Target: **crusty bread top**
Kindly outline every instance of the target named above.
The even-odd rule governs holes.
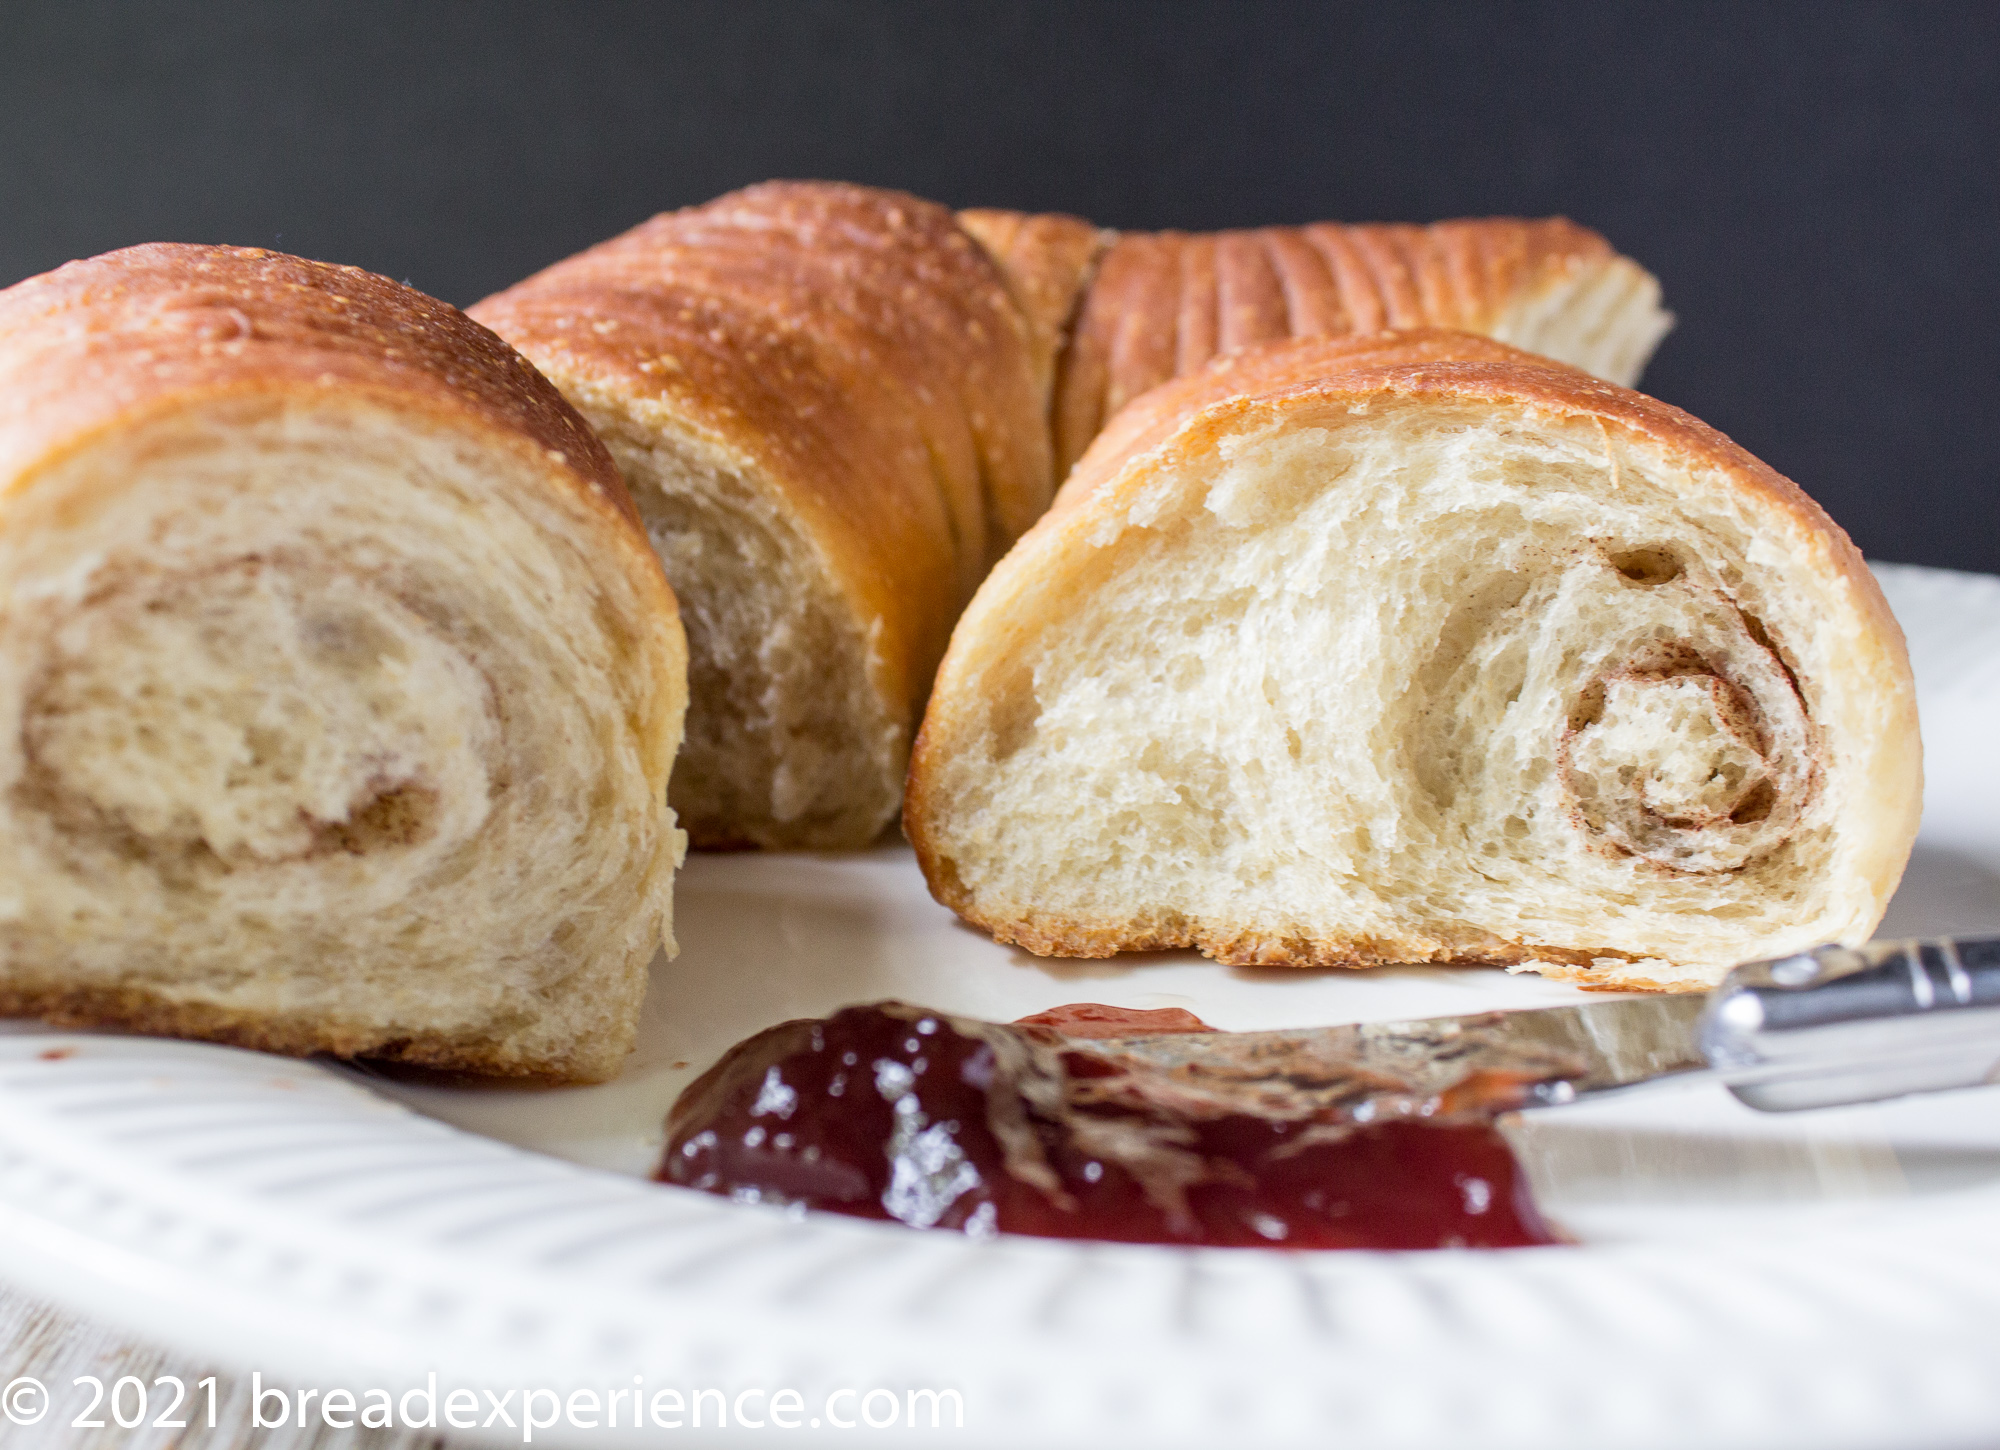
[[[1490,332],[1509,308],[1584,269],[1614,265],[1622,260],[1602,235],[1564,219],[1486,218],[1417,225],[1328,223],[1195,234],[1172,232],[1122,234],[1103,256],[1075,327],[1057,388],[1057,465],[1068,465],[1124,404],[1172,378],[1196,371],[1218,354],[1266,341],[1423,327]]]
[[[789,439],[814,428],[813,409],[786,396],[794,374],[753,402],[748,384],[729,384],[717,359],[704,369],[703,385],[727,388],[714,407],[673,377],[681,358],[670,344],[698,341],[698,328],[673,326],[675,311],[705,306],[738,316],[738,333],[762,332],[773,349],[788,346],[856,400],[857,427],[884,427],[886,410],[913,417],[951,517],[964,594],[1046,506],[1055,480],[1033,367],[1029,323],[999,267],[944,207],[898,192],[836,183],[771,182],[658,217],[531,277],[472,309],[532,356],[560,355],[560,370],[640,396],[657,396],[702,419],[718,438],[753,454],[854,452],[866,438]],[[598,307],[616,308],[618,293],[655,296],[644,326],[625,326],[615,314],[590,319]],[[868,508],[865,497],[843,497],[842,506]]]
[[[1030,325],[1038,380],[1052,409],[1059,365],[1073,324],[1101,255],[1116,239],[1116,234],[1077,217],[1053,213],[1034,214],[998,209],[968,209],[956,214],[960,225],[976,238],[997,262]]]
[[[0,292],[0,487],[23,487],[30,469],[51,454],[150,407],[194,393],[307,391],[335,387],[394,399],[398,406],[481,421],[495,435],[541,451],[572,479],[575,492],[636,526],[638,516],[606,449],[586,424],[524,357],[457,309],[376,274],[259,249],[154,242],[76,261]]]

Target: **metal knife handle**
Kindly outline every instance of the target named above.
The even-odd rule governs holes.
[[[2000,1081],[2000,938],[1874,942],[1857,950],[1833,946],[1736,968],[1712,994],[1696,1028],[1698,1046],[1738,1099],[1762,1111],[1782,1111],[1874,1100]]]

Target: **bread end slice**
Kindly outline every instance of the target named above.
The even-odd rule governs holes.
[[[1432,333],[1288,344],[1244,354],[1138,401],[1090,450],[1048,516],[991,575],[954,634],[913,759],[904,821],[935,894],[965,918],[1030,951],[1071,956],[1190,946],[1228,963],[1311,966],[1438,962],[1520,965],[1588,985],[1683,990],[1709,985],[1732,963],[1870,933],[1908,858],[1921,792],[1913,692],[1900,633],[1852,544],[1795,486],[1677,409],[1486,340]]]

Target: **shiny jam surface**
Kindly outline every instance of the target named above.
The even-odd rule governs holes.
[[[1096,1003],[1071,1003],[1018,1019],[1015,1025],[1036,1025],[1050,1027],[1070,1038],[1097,1039],[1149,1034],[1209,1033],[1215,1030],[1192,1013],[1180,1008],[1146,1009],[1123,1008]]]
[[[1433,1115],[1430,1107],[1374,1113],[1367,1096],[1350,1094],[1339,1111],[1245,1111],[1242,1094],[1209,1095],[1196,1083],[1044,1023],[1071,1008],[1011,1026],[972,1022],[900,1003],[880,1003],[775,1027],[741,1044],[683,1094],[673,1113],[659,1179],[753,1202],[782,1203],[947,1230],[1189,1245],[1393,1249],[1524,1246],[1558,1242],[1536,1212],[1512,1153],[1486,1114]],[[1083,1013],[1075,1023],[1137,1036],[1150,1024]],[[1209,1030],[1184,1012],[1163,1026],[1185,1034]],[[1221,1044],[1238,1033],[1190,1040]]]

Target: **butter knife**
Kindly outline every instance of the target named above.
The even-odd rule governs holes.
[[[2000,1081],[2000,938],[1881,941],[1854,949],[1832,946],[1737,967],[1709,994],[1626,998],[1574,1006],[1481,1014],[1473,1018],[1371,1025],[1406,1037],[1453,1036],[1472,1030],[1496,1047],[1569,1054],[1584,1068],[1535,1085],[1532,1102],[1552,1106],[1590,1095],[1704,1074],[1720,1081],[1739,1100],[1760,1111],[1775,1112],[1867,1102]]]
[[[1156,1070],[1164,1081],[1198,1095],[1205,1104],[1280,1117],[1326,1114],[1363,1119],[1386,1111],[1432,1113],[1461,1101],[1485,1111],[1560,1105],[1595,1095],[1696,1078],[1718,1080],[1743,1103],[1762,1111],[1784,1111],[1870,1101],[2000,1081],[2000,938],[1876,942],[1856,950],[1834,946],[1739,966],[1711,993],[1635,996],[1557,1007],[1279,1031],[1122,1037],[1072,1044],[1073,1049]]]

